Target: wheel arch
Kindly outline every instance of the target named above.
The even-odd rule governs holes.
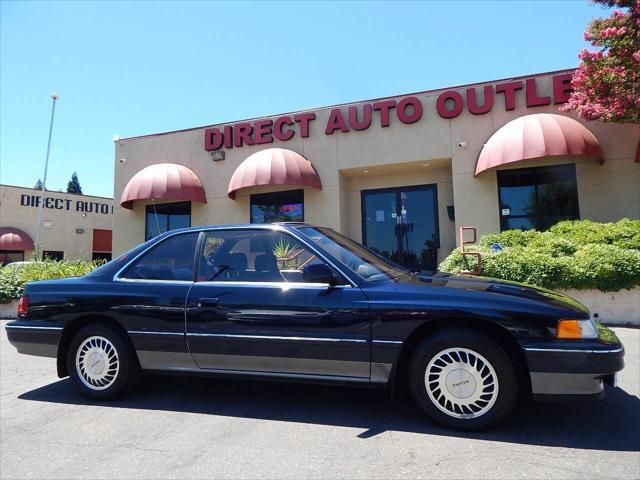
[[[110,327],[120,334],[126,343],[127,342],[135,356],[136,361],[138,361],[137,353],[129,336],[125,328],[117,321],[105,315],[94,314],[90,315],[83,315],[73,320],[65,326],[58,346],[57,361],[57,373],[59,378],[64,378],[68,375],[66,358],[71,341],[80,329],[88,325],[95,324],[102,324]]]
[[[531,389],[531,384],[528,365],[525,354],[515,338],[507,329],[494,321],[483,319],[467,319],[451,318],[422,323],[413,330],[403,343],[401,351],[392,371],[391,382],[391,388],[394,393],[403,385],[407,385],[408,368],[412,353],[425,338],[439,331],[454,327],[466,328],[482,333],[498,343],[513,362],[519,387],[525,389],[530,395]]]

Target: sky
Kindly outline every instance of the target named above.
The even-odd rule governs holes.
[[[605,16],[605,11],[585,0],[562,1],[348,2],[115,2],[0,1],[0,183],[32,187],[43,174],[51,108],[51,92],[58,92],[47,183],[48,190],[65,189],[71,174],[76,170],[85,195],[113,196],[114,134],[124,138],[406,93],[576,67],[578,52],[587,46],[582,34],[591,17]]]

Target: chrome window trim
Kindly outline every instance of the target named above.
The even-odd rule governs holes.
[[[135,256],[115,273],[112,280],[115,282],[137,282],[141,281],[148,282],[158,282],[173,283],[180,282],[180,284],[189,283],[206,283],[204,282],[165,280],[131,279],[120,278],[120,275],[131,265],[150,250],[161,243],[172,237],[177,235],[195,233],[199,234],[204,232],[219,231],[256,230],[283,232],[293,237],[312,251],[320,258],[331,266],[340,273],[342,277],[348,281],[351,287],[359,287],[340,267],[331,261],[293,228],[290,230],[281,225],[273,224],[266,224],[264,225],[236,226],[212,226],[186,231],[179,230],[172,233],[167,233],[163,239],[155,242]],[[273,282],[246,282],[253,285]],[[199,246],[199,242],[197,242],[196,250]],[[342,285],[337,287],[345,287],[348,285]],[[198,249],[194,254],[198,255]],[[231,283],[241,283],[239,282],[228,282]]]
[[[190,285],[195,282],[188,280],[172,280],[150,279],[138,279],[120,278],[115,280],[119,282],[134,283],[160,283],[169,284],[186,285]]]
[[[227,286],[250,287],[255,287],[257,286],[279,288],[286,290],[294,288],[301,289],[320,289],[325,290],[329,288],[337,289],[344,288],[352,288],[352,285],[341,285],[331,286],[326,283],[285,282],[262,282],[240,281],[217,281],[206,281],[194,282],[199,285],[212,286]]]
[[[59,331],[64,329],[64,327],[44,326],[37,326],[17,325],[5,325],[5,329],[26,329],[47,330],[55,330]]]
[[[367,343],[367,339],[351,339],[339,338],[317,337],[284,336],[268,335],[250,335],[234,334],[212,333],[197,333],[187,332],[187,336],[210,337],[228,338],[247,339],[275,340],[296,341],[312,341],[344,343]]]
[[[193,283],[193,281],[169,280],[138,279],[119,278],[121,277],[119,276],[135,262],[153,248],[167,240],[173,237],[181,234],[185,235],[194,233],[199,234],[200,230],[194,230],[186,231],[178,230],[173,233],[167,234],[164,238],[153,243],[136,255],[115,273],[112,279],[113,282],[137,282],[141,281],[148,282],[160,282],[173,283],[177,282],[184,283],[182,282]],[[198,243],[196,240],[196,246]],[[194,256],[195,258],[195,251]]]
[[[623,346],[613,349],[606,350],[580,349],[571,349],[549,348],[542,348],[524,347],[524,351],[537,352],[547,352],[570,353],[577,353],[592,354],[590,353],[599,354],[605,354],[618,353],[623,351]]]

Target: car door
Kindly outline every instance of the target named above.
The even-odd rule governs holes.
[[[108,300],[110,313],[116,316],[125,327],[134,345],[142,368],[151,370],[190,369],[197,368],[187,348],[185,333],[185,304],[188,292],[194,281],[194,258],[199,232],[188,232],[169,236],[151,247],[115,276],[114,291],[108,294],[112,297]],[[104,299],[99,298],[95,301],[100,304]]]
[[[198,279],[190,290],[187,305],[187,338],[190,351],[199,368],[241,372],[263,375],[326,377],[341,377],[368,382],[370,374],[370,325],[368,300],[361,290],[341,276],[340,285],[304,283],[302,270],[306,265],[325,262],[316,251],[288,232],[269,229],[246,228],[208,231],[204,233],[197,261]]]

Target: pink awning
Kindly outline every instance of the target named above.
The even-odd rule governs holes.
[[[511,163],[526,160],[557,156],[593,156],[603,163],[604,159],[603,150],[594,135],[585,126],[573,119],[562,115],[541,113],[523,116],[509,122],[494,133],[485,144],[481,151],[476,164],[475,175],[492,168]]]
[[[234,200],[236,191],[243,188],[264,185],[289,185],[322,189],[321,181],[317,172],[309,161],[294,151],[278,148],[270,148],[255,153],[246,158],[237,168],[231,178],[228,188],[228,196]]]
[[[30,236],[21,230],[13,227],[0,227],[0,250],[29,251],[34,250],[34,243]]]
[[[128,209],[133,209],[133,201],[145,199],[187,201],[194,201],[206,203],[205,191],[199,178],[192,170],[182,165],[165,163],[148,166],[135,174],[127,184],[122,194],[120,202],[121,206]]]

